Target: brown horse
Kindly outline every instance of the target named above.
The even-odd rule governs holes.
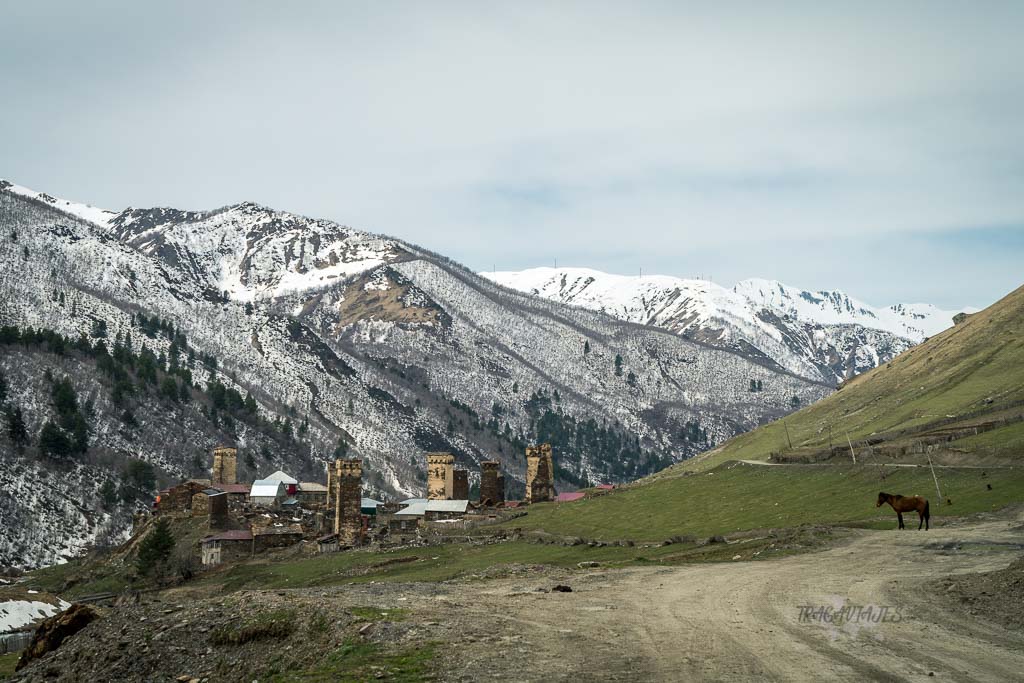
[[[880,492],[876,503],[876,507],[880,507],[887,502],[897,513],[899,522],[899,529],[905,529],[902,512],[917,511],[919,515],[919,531],[924,524],[925,530],[929,530],[929,522],[930,516],[928,500],[920,496],[913,496],[909,497],[905,496]]]

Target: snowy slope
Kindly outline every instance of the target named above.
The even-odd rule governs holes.
[[[669,276],[621,276],[584,268],[535,268],[517,272],[480,273],[485,277],[512,289],[606,313],[632,322],[659,326],[679,334],[727,348],[754,349],[785,368],[808,377],[833,382],[869,369],[952,324],[953,313],[926,304],[900,305],[876,309],[836,291],[814,293],[766,280],[744,280],[731,290],[706,280],[681,279]]]
[[[961,311],[944,311],[930,304],[896,304],[883,308],[876,308],[852,298],[840,291],[822,291],[812,292],[792,287],[776,281],[759,279],[749,279],[739,282],[734,288],[735,292],[749,301],[756,307],[769,309],[780,315],[787,315],[800,321],[822,325],[856,325],[888,332],[917,343],[946,329],[952,325],[952,317]],[[972,313],[979,309],[967,308],[963,312]]]
[[[91,206],[57,198],[42,192],[38,192],[2,179],[0,179],[0,190],[6,190],[14,194],[45,203],[60,211],[69,215],[100,226],[105,226],[116,214],[115,212],[97,208]]]

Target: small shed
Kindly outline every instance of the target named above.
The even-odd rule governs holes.
[[[201,541],[201,559],[203,566],[213,566],[228,561],[237,561],[251,556],[253,552],[253,534],[247,530],[233,530],[206,537]]]
[[[286,488],[284,483],[278,480],[256,480],[252,485],[249,495],[249,502],[255,505],[262,505],[268,507],[278,507],[280,503],[285,499],[286,493]]]
[[[555,497],[554,502],[571,502],[579,500],[585,497],[585,492],[567,492],[565,493],[560,493]]]
[[[337,552],[340,548],[338,535],[333,533],[321,537],[317,539],[317,548],[319,553],[324,553]]]
[[[265,480],[274,480],[282,482],[285,486],[288,495],[294,495],[298,489],[298,481],[293,477],[282,471],[278,470],[265,478]]]
[[[361,514],[372,516],[376,516],[378,507],[383,504],[381,502],[370,498],[363,497],[361,500]]]
[[[595,486],[596,490],[607,491],[614,490],[616,487],[612,484],[602,483]]]

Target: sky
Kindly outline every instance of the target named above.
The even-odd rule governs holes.
[[[162,206],[202,210],[247,200],[406,239],[480,270],[512,270],[542,265],[585,266],[613,272],[709,277],[726,286],[749,277],[769,278],[810,289],[840,289],[873,305],[923,301],[949,308],[988,305],[1024,281],[1024,2],[909,2],[892,3],[480,2],[31,2],[0,0],[0,177],[50,194],[107,208]]]

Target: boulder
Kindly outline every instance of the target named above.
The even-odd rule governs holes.
[[[43,621],[36,631],[31,642],[21,655],[14,670],[19,671],[33,661],[60,647],[64,640],[76,634],[100,616],[98,611],[91,606],[77,603],[72,605],[66,610]]]

